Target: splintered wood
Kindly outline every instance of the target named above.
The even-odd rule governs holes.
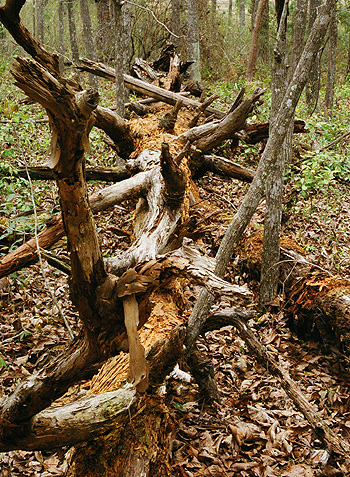
[[[180,279],[175,279],[168,284],[167,288],[160,291],[153,292],[149,300],[153,305],[149,318],[140,332],[140,341],[146,350],[155,342],[159,339],[168,337],[168,336],[175,326],[183,323],[185,318],[181,314],[183,303],[182,295],[183,291],[184,280]],[[98,373],[92,379],[89,392],[92,394],[99,394],[118,389],[122,383],[126,379],[129,365],[129,353],[120,353],[118,356],[110,358],[102,367]]]

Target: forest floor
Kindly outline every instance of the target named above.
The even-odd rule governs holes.
[[[193,379],[184,372],[176,372],[167,382],[166,401],[178,430],[173,443],[171,462],[175,476],[186,477],[213,476],[301,477],[350,475],[350,460],[345,462],[332,455],[314,435],[309,424],[287,396],[278,379],[261,366],[248,351],[244,342],[231,326],[208,333],[198,341],[198,347],[212,359],[221,400],[211,406],[203,404]],[[0,392],[3,397],[9,394],[20,380],[35,372],[42,362],[60,351],[69,340],[69,335],[44,281],[41,267],[37,264],[0,281]],[[262,315],[258,321],[252,320],[248,323],[259,339],[299,385],[305,396],[332,429],[344,439],[350,439],[350,411],[349,358],[340,354],[326,343],[299,337],[291,330],[284,314],[283,301],[280,308]],[[291,184],[286,184],[283,233],[303,246],[309,259],[333,274],[350,279],[350,200],[348,184],[332,180],[320,190],[310,190],[304,198]],[[222,213],[212,215],[203,228],[199,246],[213,257],[229,223],[249,186],[234,180],[228,180],[208,174],[197,183],[201,199]],[[36,452],[16,451],[0,454],[0,476],[49,476],[64,475],[64,457],[68,449],[61,449],[56,452]],[[124,203],[98,215],[96,219],[104,255],[113,255],[114,250],[130,246],[134,203]],[[16,133],[9,139],[1,137],[2,149],[15,151],[9,156],[14,167],[20,163],[27,152],[31,163],[41,164],[41,158],[38,144],[47,147],[45,124],[33,123],[27,131],[26,142],[18,148]],[[72,329],[77,332],[80,326],[75,312],[69,301],[66,275],[44,263],[43,267],[49,284]],[[4,230],[18,213],[31,208],[28,194],[24,197],[17,182],[16,187],[7,186],[2,189],[2,202],[10,204],[0,214]],[[40,211],[54,210],[58,205],[53,184],[35,181],[34,186]],[[90,164],[112,165],[115,153],[107,150],[98,133],[93,132],[94,149],[89,159]],[[259,154],[258,148],[247,149],[242,148],[232,158],[251,168],[257,165]],[[262,200],[244,236],[248,236],[263,229],[264,206]],[[241,283],[246,282],[256,291],[256,283],[250,282],[248,276],[238,277],[234,263],[228,268],[227,279]],[[189,287],[186,293],[188,304],[186,312],[188,317],[199,291],[199,287]],[[294,164],[296,168],[306,140],[296,137]],[[86,385],[82,384],[71,391],[77,396],[84,395]],[[54,249],[59,256],[65,257],[63,240]],[[223,308],[232,304],[223,300],[212,308]],[[23,124],[15,124],[16,130],[23,130]],[[103,186],[96,183],[88,186],[93,189]],[[7,253],[8,245],[2,245],[2,253]]]

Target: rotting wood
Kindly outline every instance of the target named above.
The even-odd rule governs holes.
[[[281,236],[281,253],[279,287],[279,291],[283,293],[283,303],[276,302],[269,305],[276,306],[282,306],[284,312],[299,335],[304,338],[311,338],[317,340],[322,339],[324,345],[337,345],[338,349],[346,355],[350,353],[350,281],[333,275],[319,267],[307,258],[302,247],[287,237]],[[238,267],[243,272],[247,273],[258,282],[260,278],[261,258],[263,243],[263,232],[257,232],[240,243],[236,252],[239,257]]]
[[[201,332],[204,332],[219,328],[223,326],[231,325],[235,327],[251,352],[255,355],[258,361],[270,372],[278,377],[283,388],[287,394],[293,401],[297,408],[301,411],[312,427],[315,433],[318,437],[327,447],[331,451],[346,458],[350,455],[350,444],[343,439],[338,437],[335,433],[318,414],[314,407],[309,403],[295,381],[290,376],[289,372],[277,363],[275,359],[268,351],[258,340],[250,328],[248,322],[239,317],[237,310],[226,309],[210,315],[204,324]]]

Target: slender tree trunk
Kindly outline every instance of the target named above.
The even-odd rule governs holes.
[[[81,16],[83,24],[84,34],[84,40],[86,53],[88,58],[95,61],[96,57],[95,56],[95,52],[93,36],[89,9],[88,0],[80,0]],[[89,74],[89,86],[94,89],[98,89],[98,81],[95,75]]]
[[[320,73],[319,62],[320,54],[319,52],[310,72],[308,84],[306,86],[306,92],[305,90],[306,98],[306,103],[308,111],[310,114],[316,109],[318,101],[319,93],[319,79]],[[310,32],[311,29],[316,17],[318,7],[320,3],[320,0],[309,0],[309,16],[308,31]]]
[[[127,28],[128,6],[126,3],[116,0],[114,4],[115,32],[116,34],[115,49],[116,93],[116,112],[123,118],[125,115],[126,89],[124,83],[124,75],[127,71],[127,65],[129,57],[128,53],[129,45]]]
[[[44,43],[44,9],[45,7],[44,0],[36,0],[36,31],[37,39],[40,43]]]
[[[263,61],[264,63],[269,64],[270,60],[270,53],[271,47],[270,49],[269,18],[269,4],[268,0],[266,0],[261,26],[259,34],[259,41],[258,52],[259,56]]]
[[[271,163],[266,183],[266,206],[264,226],[264,239],[262,259],[260,290],[260,303],[264,305],[273,301],[277,295],[279,272],[280,250],[280,240],[284,181],[285,165],[290,162],[292,151],[292,139],[294,123],[294,115],[293,115],[287,128],[286,135],[280,150],[276,150],[275,154]],[[286,91],[288,83],[287,46],[287,2],[285,2],[282,13],[277,12],[277,21],[279,18],[279,25],[276,44],[274,51],[274,59],[272,83],[272,94],[270,118],[271,129],[273,129],[279,111],[279,107]]]
[[[66,0],[69,29],[70,41],[71,46],[72,56],[74,63],[77,64],[79,63],[79,49],[77,40],[76,29],[75,21],[74,16],[73,4],[74,0]]]
[[[181,0],[171,0],[171,31],[177,36],[171,35],[171,39],[172,43],[176,46],[180,46],[181,26],[181,18],[180,14],[181,4]]]
[[[232,18],[233,4],[233,0],[229,0],[228,7],[228,25],[232,25]]]
[[[96,44],[96,48],[99,56],[103,61],[108,62],[114,55],[114,47],[115,43],[114,36],[114,30],[112,27],[112,21],[110,9],[110,0],[97,0],[97,21]]]
[[[310,69],[317,55],[330,21],[330,11],[336,0],[328,0],[320,7],[318,15],[308,39],[293,77],[289,84],[279,109],[274,127],[269,136],[265,149],[250,187],[241,205],[229,226],[217,252],[215,272],[219,277],[223,275],[235,249],[245,229],[252,217],[260,200],[264,194],[266,182],[271,164],[277,151],[281,148],[287,134],[291,119],[294,115],[296,106],[308,78]],[[187,345],[188,351],[192,350],[214,299],[203,289],[195,305],[188,324]]]
[[[238,0],[238,5],[239,23],[240,27],[243,32],[245,29],[246,24],[245,13],[245,0]],[[231,18],[232,16],[232,0],[231,2]]]
[[[199,36],[198,13],[198,0],[187,0],[188,10],[188,60],[196,62],[189,69],[191,80],[196,81],[201,81],[201,72],[200,53]]]
[[[307,19],[308,0],[297,0],[295,17],[294,22],[293,38],[292,43],[290,65],[290,77],[292,77],[298,62],[305,43],[305,35]]]
[[[348,51],[347,65],[345,78],[346,79],[350,72],[350,35],[349,33],[348,44],[349,42]]]
[[[338,33],[337,28],[337,15],[336,6],[335,6],[330,26],[329,56],[328,73],[327,78],[325,98],[325,113],[327,118],[332,117],[332,112],[334,96],[334,90],[336,74],[336,63],[337,41],[337,37]]]
[[[254,26],[255,21],[258,5],[258,0],[251,0],[251,24],[250,26],[252,32],[254,28]]]
[[[259,38],[259,34],[261,27],[263,19],[266,6],[266,0],[259,0],[258,6],[251,38],[251,42],[247,70],[247,81],[250,83],[253,79],[254,70],[258,53]]]
[[[59,28],[59,64],[60,74],[63,74],[64,70],[64,7],[63,0],[59,0],[58,5]]]

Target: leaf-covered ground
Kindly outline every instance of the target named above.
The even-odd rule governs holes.
[[[201,401],[197,386],[189,375],[177,371],[167,382],[168,388],[165,398],[178,429],[173,445],[171,460],[175,475],[182,477],[217,476],[335,476],[350,475],[350,463],[333,456],[314,435],[310,426],[285,393],[278,379],[256,362],[233,327],[226,327],[201,337],[198,347],[213,361],[216,379],[221,396],[220,402],[208,407]],[[60,314],[60,307],[75,333],[80,327],[75,311],[69,304],[66,276],[44,262],[42,267],[38,264],[0,281],[0,377],[1,395],[6,398],[20,380],[33,373],[46,360],[58,353],[70,338]],[[265,313],[257,320],[250,320],[249,325],[269,351],[298,383],[305,396],[334,431],[344,439],[350,439],[350,418],[349,359],[322,343],[301,341],[289,328],[282,307],[273,313]],[[298,241],[305,249],[309,258],[332,273],[350,279],[349,223],[350,219],[348,184],[333,179],[318,189],[308,181],[306,190],[296,184],[302,178],[303,156],[308,138],[297,138],[291,181],[286,187],[283,230],[285,235]],[[41,164],[48,144],[47,123],[37,122],[42,113],[36,106],[24,106],[21,113],[2,114],[1,138],[3,168],[9,163],[14,167],[24,162]],[[201,223],[200,243],[203,250],[214,255],[231,217],[237,209],[248,186],[234,180],[228,180],[208,174],[198,184],[202,199],[210,203],[215,213]],[[32,208],[27,182],[5,179],[11,171],[4,172],[1,177],[1,245],[3,254],[33,232],[33,223],[28,221],[23,228],[17,219]],[[67,448],[54,452],[35,452],[13,451],[0,455],[0,475],[27,476],[45,476],[64,475],[64,458]],[[112,255],[116,249],[129,247],[134,203],[125,203],[95,217],[105,255]],[[34,182],[35,199],[39,209],[51,213],[57,210],[57,194],[52,183]],[[93,149],[88,163],[110,165],[115,161],[115,154],[105,146],[99,133],[92,132]],[[251,167],[258,162],[259,148],[242,148],[233,158]],[[245,235],[262,229],[264,205],[262,201]],[[240,277],[232,264],[226,278],[241,283],[250,279],[246,276]],[[199,290],[191,287],[186,291],[189,314]],[[70,390],[76,397],[84,393],[84,382]],[[54,250],[61,258],[65,257],[63,240]],[[230,306],[229,302],[221,301],[215,308]],[[326,181],[319,167],[316,172]],[[90,189],[102,186],[91,184]],[[328,150],[330,160],[333,152]]]

